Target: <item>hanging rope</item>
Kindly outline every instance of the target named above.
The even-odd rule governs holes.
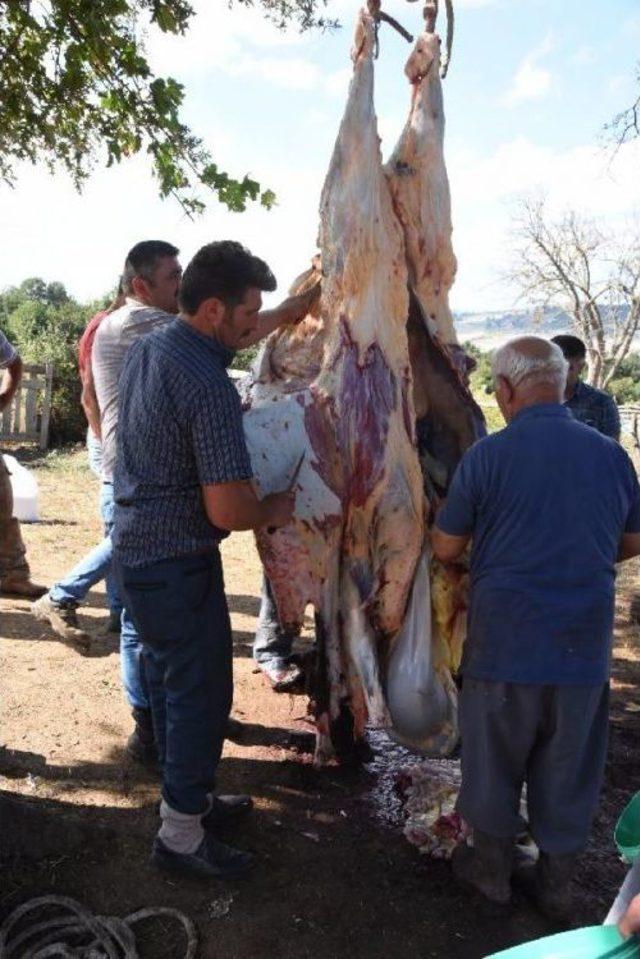
[[[124,918],[96,916],[81,904],[68,897],[50,895],[31,900],[16,908],[0,926],[0,958],[5,959],[105,959],[140,959],[132,926],[145,919],[163,917],[174,919],[183,926],[186,938],[186,949],[183,959],[194,959],[197,947],[197,932],[194,924],[186,915],[175,909],[163,907],[144,908]],[[53,906],[60,910],[58,915],[50,916]],[[43,914],[49,914],[49,918],[42,918]]]

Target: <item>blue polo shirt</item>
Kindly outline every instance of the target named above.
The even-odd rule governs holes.
[[[574,420],[569,410],[560,404],[540,404],[522,410],[505,429],[479,441],[465,454],[454,475],[446,503],[438,517],[436,526],[452,536],[472,535],[471,580],[468,632],[461,669],[473,678],[520,683],[596,685],[608,680],[614,612],[615,562],[622,532],[640,532],[640,488],[632,463],[619,443]]]

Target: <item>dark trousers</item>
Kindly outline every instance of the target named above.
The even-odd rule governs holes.
[[[199,814],[207,809],[207,794],[213,791],[233,694],[231,628],[225,593],[220,555],[217,551],[213,554],[186,557],[159,562],[142,568],[123,567],[116,557],[116,573],[121,591],[140,638],[159,755],[163,773],[163,798],[174,809],[182,813]]]
[[[599,798],[607,749],[609,688],[607,683],[597,687],[519,684],[487,681],[464,677],[460,701],[460,726],[462,741],[462,782],[458,802],[459,812],[472,827],[494,836],[505,838],[516,835],[523,825],[519,812],[523,783],[527,785],[527,812],[532,835],[541,850],[552,855],[581,852],[584,847]]]

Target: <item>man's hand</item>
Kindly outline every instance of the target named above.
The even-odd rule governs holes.
[[[636,895],[632,900],[626,912],[618,924],[618,930],[623,937],[627,938],[633,934],[640,934],[640,895]]]
[[[295,324],[304,319],[319,300],[321,292],[321,278],[319,275],[317,281],[308,291],[291,296],[284,301],[279,308],[282,312],[284,318],[283,323]]]
[[[454,536],[443,532],[435,524],[430,531],[430,537],[433,551],[437,559],[444,563],[452,562],[460,557],[464,552],[470,540],[471,536]]]
[[[263,525],[269,528],[278,528],[286,525],[292,521],[294,512],[296,495],[293,490],[289,490],[272,494],[264,498],[261,503],[267,515],[266,521]]]

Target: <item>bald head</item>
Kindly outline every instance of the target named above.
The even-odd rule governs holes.
[[[532,336],[524,336],[512,340],[496,351],[493,358],[492,367],[497,399],[505,419],[510,420],[521,408],[538,403],[561,402],[565,388],[568,365],[560,348],[555,344],[543,338]]]

